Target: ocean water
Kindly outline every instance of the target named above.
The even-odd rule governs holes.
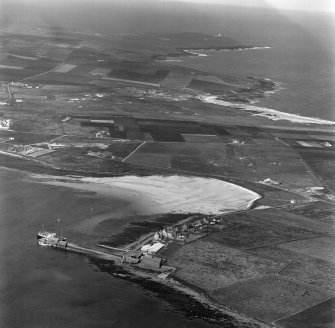
[[[170,300],[177,298],[164,291],[164,295],[150,286],[128,279],[121,279],[105,270],[85,257],[38,247],[35,238],[36,231],[44,224],[54,230],[59,230],[56,219],[60,218],[65,234],[83,218],[89,217],[91,208],[99,209],[101,215],[129,206],[118,199],[102,199],[88,193],[78,192],[65,188],[30,182],[25,174],[0,168],[0,327],[8,328],[111,327],[211,327],[205,321],[193,318],[189,309],[183,309]],[[130,9],[122,15],[114,14],[112,20],[108,10],[101,8],[106,14],[105,20],[100,19],[101,15],[95,12],[99,6],[91,6],[85,17],[79,15],[77,10],[85,10],[76,6],[75,10],[53,14],[53,10],[41,10],[40,18],[46,19],[51,16],[50,25],[65,26],[72,23],[73,28],[107,32],[128,31],[148,32],[191,31],[213,34],[221,33],[247,44],[270,47],[270,49],[261,49],[242,52],[218,52],[206,57],[188,57],[183,59],[183,65],[216,73],[264,77],[280,82],[282,89],[259,102],[258,106],[264,106],[291,113],[334,120],[334,62],[335,54],[334,39],[334,17],[324,14],[293,12],[280,12],[275,10],[237,9],[222,7],[193,7],[192,12],[185,4],[175,9],[167,8],[164,15],[157,16],[154,11],[138,8]],[[85,240],[94,244],[100,236],[96,233],[89,235],[74,235],[78,242]],[[110,219],[108,229],[120,229],[124,226],[119,219],[114,224]],[[15,16],[16,11],[10,11],[2,21],[4,25]],[[45,24],[45,20],[36,21]]]
[[[84,192],[77,192],[67,188],[32,182],[25,174],[12,170],[0,169],[0,291],[0,328],[40,328],[118,327],[187,327],[206,328],[212,326],[202,320],[194,318],[187,306],[182,310],[173,300],[180,299],[183,303],[191,306],[191,302],[165,290],[163,295],[159,287],[151,284],[147,281],[120,278],[115,274],[115,269],[101,270],[101,265],[77,254],[65,253],[48,248],[39,247],[36,242],[36,233],[44,224],[54,231],[60,229],[56,219],[60,217],[64,234],[80,240],[79,238],[97,240],[104,235],[82,236],[71,233],[71,227],[89,215],[91,206],[101,212],[128,206],[117,199],[104,199]],[[109,222],[108,230],[113,231],[113,224]],[[115,225],[120,228],[119,220]]]
[[[217,31],[234,38],[245,44],[258,46],[271,47],[264,49],[253,49],[245,51],[230,51],[204,52],[208,57],[184,57],[181,64],[213,73],[267,78],[280,83],[280,88],[276,93],[268,94],[266,98],[259,101],[256,106],[266,107],[289,113],[335,121],[335,31],[335,16],[323,13],[307,13],[296,11],[257,10],[253,9],[248,12],[242,11],[216,13],[217,18],[222,18],[217,25]],[[208,32],[212,31],[212,27]]]
[[[14,26],[18,28],[27,21],[34,25],[69,28],[79,31],[92,31],[102,33],[106,35],[119,32],[128,33],[196,32],[214,35],[220,33],[225,36],[236,39],[245,45],[266,46],[271,48],[245,51],[218,52],[207,57],[189,58],[183,59],[183,65],[215,73],[269,78],[280,83],[281,90],[257,104],[289,113],[335,120],[334,104],[335,106],[335,14],[301,11],[278,10],[274,8],[254,8],[184,3],[169,1],[107,1],[97,5],[92,1],[83,1],[79,7],[76,1],[54,1],[26,3],[18,0],[2,4],[1,11],[0,27]]]

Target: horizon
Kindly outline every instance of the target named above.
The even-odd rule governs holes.
[[[49,0],[48,4],[54,4],[81,2],[79,3],[105,2],[109,4],[114,2],[119,5],[132,5],[137,6],[149,4],[180,3],[184,3],[198,5],[217,5],[252,8],[265,8],[281,10],[298,10],[307,11],[328,12],[335,13],[335,2],[331,0],[321,0],[317,1],[311,0],[123,0],[121,4],[116,0],[74,0],[67,1],[63,0]],[[40,3],[46,4],[43,0],[12,0],[11,2],[35,5]],[[8,4],[8,1],[4,0],[0,0],[0,7]]]
[[[181,2],[193,4],[223,5],[239,7],[264,8],[269,8],[283,10],[300,10],[307,11],[330,12],[335,12],[335,3],[331,0],[320,0],[316,2],[313,0],[158,0],[160,1],[177,2]]]

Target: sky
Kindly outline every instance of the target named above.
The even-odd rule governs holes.
[[[174,2],[197,3],[210,4],[218,4],[235,6],[258,7],[268,7],[278,9],[286,9],[301,10],[316,11],[335,12],[335,0],[121,0],[87,0],[83,2],[86,2],[96,4],[100,1],[110,2],[109,3],[114,1],[119,3],[139,5],[143,2],[145,3]],[[61,3],[64,1],[75,2],[79,3],[84,0],[15,0],[18,2],[29,3],[49,2],[54,3]],[[12,0],[0,0],[0,6],[6,4]]]
[[[335,0],[177,0],[179,1],[192,3],[210,3],[219,4],[240,6],[257,7],[272,7],[280,9],[294,9],[299,10],[322,11],[330,11],[335,12]],[[164,1],[177,1],[175,0],[161,0]]]

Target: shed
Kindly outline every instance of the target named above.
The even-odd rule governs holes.
[[[147,245],[142,246],[141,251],[146,252],[150,254],[158,252],[159,250],[165,246],[165,244],[158,242],[156,242],[151,245],[149,244],[145,244]]]
[[[158,257],[147,256],[143,256],[141,262],[141,266],[147,269],[156,270],[160,269],[162,265],[162,259]]]
[[[140,262],[140,259],[143,254],[141,251],[137,251],[133,252],[130,252],[124,255],[122,259],[122,261],[128,263],[132,264],[136,264]]]

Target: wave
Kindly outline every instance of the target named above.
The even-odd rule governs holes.
[[[186,52],[190,54],[194,55],[198,57],[205,57],[209,56],[207,54],[199,53],[194,51],[188,50],[184,50],[184,52]]]
[[[253,113],[253,115],[262,116],[275,121],[281,120],[285,120],[290,121],[295,123],[310,124],[331,125],[335,125],[335,121],[326,120],[318,118],[302,116],[297,114],[292,114],[283,112],[269,108],[256,106],[248,104],[240,103],[235,103],[217,99],[217,96],[205,95],[201,95],[196,98],[206,103],[209,103],[227,107],[232,107],[239,110],[248,111]]]
[[[182,60],[178,59],[172,59],[168,58],[164,60],[162,60],[160,61],[167,62],[182,62]],[[159,61],[161,60],[156,60]]]
[[[257,46],[253,47],[248,47],[242,48],[244,47],[233,49],[222,49],[218,51],[221,51],[225,52],[236,51],[243,51],[256,50],[267,49],[271,49],[271,47],[269,46]]]
[[[217,52],[228,52],[241,51],[258,50],[267,49],[271,49],[271,47],[269,46],[255,46],[253,47],[249,47],[229,48],[225,48],[219,49],[211,48],[207,48],[201,49],[203,48],[191,49],[183,49],[183,51],[196,56],[201,56],[205,57],[209,55],[208,53]],[[197,52],[200,51],[201,53]]]

